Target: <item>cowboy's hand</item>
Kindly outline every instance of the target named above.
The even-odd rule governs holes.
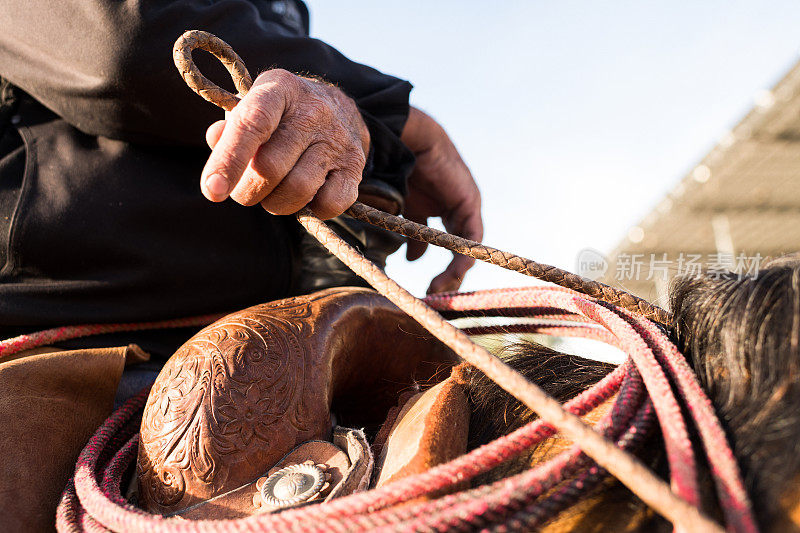
[[[369,149],[369,133],[354,102],[337,88],[326,83],[297,76],[285,70],[277,69],[261,73],[248,93],[226,118],[211,125],[207,130],[206,139],[212,151],[201,175],[201,190],[209,200],[218,202],[230,197],[238,203],[249,206],[259,203],[270,213],[278,215],[293,214],[308,204],[318,217],[325,219],[342,214],[357,198],[359,185]]]
[[[481,216],[481,198],[477,185],[454,145],[442,127],[434,119],[412,106],[401,139],[416,155],[416,164],[408,182],[405,217],[419,223],[426,224],[429,217],[440,217],[447,231],[479,242],[483,236],[483,224]],[[453,291],[459,288],[467,271],[471,268],[475,260],[465,256],[455,254],[445,271],[431,281],[428,293]],[[424,254],[428,244],[408,238],[407,245],[407,259],[413,261]]]

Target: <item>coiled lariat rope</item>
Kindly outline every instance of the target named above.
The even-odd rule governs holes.
[[[173,320],[133,323],[103,324],[95,324],[60,327],[23,335],[0,341],[0,359],[34,348],[83,337],[103,334],[130,331],[179,328],[197,326],[204,326],[224,316],[219,313]]]
[[[515,476],[494,483],[427,502],[398,506],[398,504],[451,489],[521,454],[555,433],[555,428],[541,419],[444,465],[369,492],[357,494],[321,505],[232,521],[187,521],[148,514],[128,504],[119,494],[124,472],[135,459],[135,433],[147,395],[146,391],[112,416],[88,443],[78,462],[74,482],[65,492],[57,516],[60,531],[218,531],[233,532],[258,530],[315,531],[359,531],[377,529],[429,530],[474,529],[504,525],[513,529],[526,529],[542,523],[601,483],[606,471],[578,453],[578,445],[551,460]],[[597,337],[589,331],[600,327],[609,334],[607,340],[632,357],[593,386],[566,403],[563,407],[575,416],[583,416],[616,394],[612,412],[596,425],[597,429],[625,450],[635,450],[654,423],[654,412],[662,428],[675,426],[680,413],[663,407],[676,401],[665,379],[675,380],[681,359],[659,327],[649,331],[649,321],[603,303],[588,300],[569,290],[541,287],[427,297],[428,305],[453,317],[474,315],[476,311],[498,309],[501,301],[509,314],[534,316],[544,324],[557,308],[577,322],[595,325],[576,329],[575,336]],[[721,435],[702,437],[709,461],[726,491],[719,492],[731,531],[755,531],[750,514],[748,501],[739,481],[735,463],[727,464],[726,443]],[[690,448],[687,457],[668,456],[673,484],[679,476],[687,477],[689,486],[695,486]],[[685,522],[686,531],[720,530],[718,525],[701,522]],[[680,449],[687,435],[672,431],[664,433],[664,439]],[[691,392],[686,393],[688,403],[713,416],[713,411]],[[685,499],[697,503],[698,493],[692,488],[682,490]],[[565,316],[556,316],[554,323],[562,323]],[[732,481],[723,478],[727,472],[733,475]],[[647,388],[650,396],[637,393]],[[711,425],[718,427],[712,416]]]
[[[123,474],[136,457],[136,431],[148,391],[133,398],[107,420],[82,451],[73,480],[65,491],[56,517],[60,531],[238,531],[267,530],[298,531],[423,530],[480,529],[491,525],[519,529],[535,527],[560,512],[602,481],[608,471],[646,503],[682,531],[722,531],[720,526],[700,512],[696,460],[680,405],[685,406],[700,437],[729,531],[751,532],[757,529],[736,462],[712,407],[683,356],[650,319],[664,323],[668,313],[624,292],[469,241],[396,219],[356,203],[350,213],[359,218],[422,240],[454,250],[593,295],[587,299],[571,289],[539,287],[429,296],[424,302],[413,297],[334,233],[307,208],[298,213],[298,221],[333,254],[462,357],[539,415],[540,419],[448,463],[368,492],[355,494],[323,504],[237,520],[189,521],[149,514],[128,504],[120,492]],[[592,387],[562,405],[447,322],[437,310],[451,317],[493,312],[500,316],[532,316],[541,332],[565,333],[611,342],[629,355],[629,359]],[[206,32],[189,31],[178,40],[173,54],[184,78],[201,96],[230,110],[238,99],[205,79],[191,62],[191,49],[201,47],[220,58],[234,77],[236,88],[244,95],[251,83],[243,63],[228,45]],[[469,480],[522,453],[558,431],[575,445],[555,458],[510,478],[431,500],[399,505],[422,496],[453,491]],[[672,489],[630,453],[639,445],[656,418],[661,428],[667,451]],[[592,429],[579,418],[616,394],[614,406]],[[674,384],[682,402],[672,393]]]

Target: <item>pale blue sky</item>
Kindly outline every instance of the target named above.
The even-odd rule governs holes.
[[[797,60],[800,49],[800,2],[710,1],[703,2],[639,1],[578,2],[574,1],[425,1],[309,0],[313,35],[328,42],[352,58],[413,82],[412,103],[430,112],[445,126],[473,172],[484,197],[485,243],[573,271],[576,253],[587,246],[609,252],[627,232],[751,107],[756,93],[773,85]],[[414,293],[423,294],[429,280],[447,264],[450,254],[437,251],[414,263],[407,263],[402,252],[390,259],[389,272]],[[484,264],[469,272],[463,290],[528,284],[528,278]]]

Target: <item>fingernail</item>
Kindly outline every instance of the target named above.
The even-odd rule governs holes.
[[[221,174],[212,174],[206,179],[205,184],[206,190],[212,195],[216,197],[226,197],[229,191],[229,183]]]

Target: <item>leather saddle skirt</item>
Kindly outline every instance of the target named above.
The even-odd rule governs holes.
[[[153,513],[176,514],[251,485],[260,490],[271,482],[265,476],[286,463],[286,455],[309,441],[331,441],[334,426],[379,428],[403,392],[420,390],[418,384],[435,381],[434,376],[446,377],[456,360],[453,353],[387,300],[369,289],[337,288],[252,307],[227,316],[197,333],[170,358],[153,386],[143,415],[138,461],[139,505]],[[303,483],[302,467],[297,467],[286,483]]]

